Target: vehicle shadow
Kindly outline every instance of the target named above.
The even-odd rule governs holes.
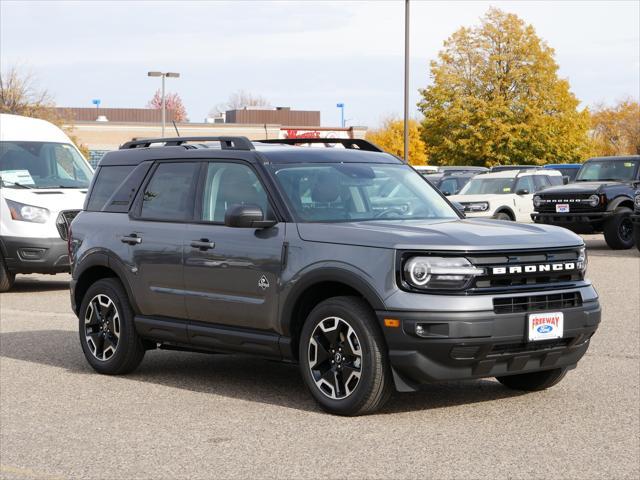
[[[638,249],[634,245],[631,249],[623,250],[613,250],[608,246],[603,238],[594,239],[589,237],[588,239],[584,239],[586,247],[587,247],[588,255],[612,257],[629,257],[631,258],[640,256]]]
[[[308,392],[299,373],[297,365],[278,362],[242,355],[216,355],[158,350],[148,352],[139,368],[132,374],[119,378],[123,381],[131,381],[149,383],[201,393],[220,395],[231,398],[268,404],[312,412],[321,411]],[[76,374],[97,375],[88,365],[81,350],[76,332],[64,330],[35,330],[37,331],[6,332],[0,333],[0,357],[8,358],[61,368]],[[470,404],[517,396],[523,393],[509,390],[492,380],[428,385],[423,391],[412,393],[395,393],[380,414],[427,410],[459,405]]]
[[[69,276],[59,276],[62,278],[56,278],[56,276],[52,276],[49,278],[40,276],[36,277],[17,275],[15,284],[14,284],[9,293],[32,292],[36,292],[62,290],[69,290]]]

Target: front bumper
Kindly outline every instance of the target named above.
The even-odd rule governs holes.
[[[600,224],[615,214],[614,212],[608,211],[603,212],[588,212],[558,213],[551,212],[543,213],[535,213],[531,214],[532,220],[536,223],[564,226],[589,224],[590,225]]]
[[[595,298],[575,308],[558,309],[564,313],[564,329],[563,338],[544,342],[530,342],[526,340],[528,314],[536,312],[497,314],[492,311],[458,312],[426,312],[382,311],[376,312],[383,326],[385,318],[400,319],[401,328],[383,328],[388,348],[397,388],[402,391],[416,390],[420,384],[442,381],[470,379],[518,374],[557,368],[573,368],[587,350],[590,338],[598,327],[601,316],[601,307]],[[415,326],[418,322],[424,325],[429,337],[415,336]]]
[[[0,238],[0,247],[8,270],[14,273],[42,273],[49,274],[67,272],[69,271],[69,261],[67,243],[60,238],[44,238],[12,237],[4,236]]]

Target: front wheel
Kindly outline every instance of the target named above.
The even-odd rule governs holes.
[[[93,369],[100,373],[107,374],[124,374],[133,371],[141,362],[145,352],[144,346],[134,327],[134,314],[125,291],[121,283],[116,278],[106,278],[98,281],[90,287],[84,297],[79,314],[79,334],[81,346],[86,359]]]
[[[640,250],[640,221],[634,223],[634,241],[639,252]]]
[[[509,221],[513,221],[513,220],[510,215],[504,212],[500,212],[496,214],[494,218],[497,220]]]
[[[13,286],[15,281],[15,273],[9,272],[5,264],[4,259],[0,255],[0,292],[6,292],[10,290]]]
[[[381,408],[388,399],[392,391],[392,378],[384,341],[373,312],[363,300],[356,297],[336,297],[324,301],[317,305],[309,315],[302,329],[299,347],[299,354],[301,373],[312,395],[324,410],[335,414],[352,416],[372,413]]]
[[[566,375],[567,369],[563,368],[508,376],[496,377],[499,382],[510,389],[526,391],[540,391],[552,387],[561,381],[564,377]]]
[[[633,224],[631,218],[631,209],[624,207],[620,207],[615,210],[615,214],[604,224],[604,234],[605,240],[608,246],[613,249],[628,249],[632,248],[634,243],[633,234]]]

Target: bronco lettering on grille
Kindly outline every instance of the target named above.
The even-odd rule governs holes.
[[[534,265],[519,265],[504,267],[492,267],[490,272],[494,275],[516,274],[529,273],[549,272],[554,271],[554,272],[561,271],[573,271],[581,266],[573,262],[568,262],[566,263],[540,264]]]

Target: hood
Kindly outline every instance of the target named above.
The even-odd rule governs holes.
[[[478,202],[490,202],[488,203],[497,202],[503,204],[507,202],[512,203],[510,200],[509,194],[476,194],[474,195],[454,195],[447,197],[450,201],[455,202],[463,203]]]
[[[480,251],[502,249],[531,249],[575,246],[584,244],[580,237],[566,229],[547,225],[517,223],[485,219],[467,219],[463,220],[395,220],[337,223],[298,223],[298,231],[303,240],[327,243],[344,244],[395,249]]]
[[[14,201],[29,205],[36,206],[48,209],[53,215],[63,210],[77,210],[82,209],[86,195],[87,189],[32,189],[7,188],[3,187],[0,191],[2,192],[2,198],[6,198]]]
[[[544,196],[547,194],[559,195],[572,194],[595,194],[604,192],[607,188],[624,187],[627,185],[621,182],[607,181],[605,182],[578,182],[560,186],[551,187],[546,189],[539,193],[540,196]]]

